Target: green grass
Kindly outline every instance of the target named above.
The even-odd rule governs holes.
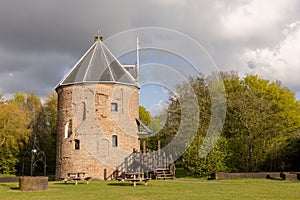
[[[176,168],[176,177],[178,178],[182,178],[187,177],[187,172],[182,168]]]
[[[82,183],[75,185],[71,183],[67,184],[60,182],[49,182],[49,188],[47,191],[33,192],[23,192],[18,189],[18,183],[0,183],[0,200],[12,200],[19,199],[24,200],[49,199],[62,200],[71,199],[75,200],[80,199],[90,200],[91,199],[122,199],[131,200],[148,199],[153,200],[174,199],[207,199],[211,200],[216,199],[294,199],[300,199],[300,181],[285,181],[258,179],[221,180],[216,180],[210,181],[202,179],[196,179],[180,178],[175,180],[165,181],[161,181],[151,180],[146,187],[142,184],[138,184],[136,188],[129,184],[121,185],[116,181],[91,181],[89,185]]]
[[[0,172],[0,177],[15,177],[15,175],[7,174],[1,174]]]

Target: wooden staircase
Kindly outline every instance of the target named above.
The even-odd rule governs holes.
[[[160,180],[171,179],[175,178],[175,165],[171,155],[167,156],[159,151],[155,152],[149,152],[145,153],[141,152],[134,152],[124,159],[124,162],[116,168],[115,172],[107,178],[119,180],[121,176],[123,178],[125,174],[134,173],[144,174],[144,178],[151,179],[152,175],[156,179]]]
[[[156,170],[155,168],[154,174],[156,179],[159,180],[173,179],[175,178],[175,174],[168,168],[157,168]]]

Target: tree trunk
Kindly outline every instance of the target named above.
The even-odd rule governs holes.
[[[253,155],[253,143],[250,130],[248,130],[248,135],[247,133],[248,139],[248,155],[249,153],[248,157],[249,155],[248,160],[248,171],[253,172],[254,168]]]

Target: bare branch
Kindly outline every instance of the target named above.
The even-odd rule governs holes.
[[[0,144],[1,147],[4,143],[6,139],[4,136],[3,139],[1,143]]]

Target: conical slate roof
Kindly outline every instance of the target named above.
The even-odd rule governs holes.
[[[104,44],[99,37],[95,37],[97,38],[94,43],[90,48],[75,65],[63,79],[59,83],[56,87],[56,89],[61,86],[82,83],[116,83],[138,86],[136,81],[133,77],[118,61]]]

